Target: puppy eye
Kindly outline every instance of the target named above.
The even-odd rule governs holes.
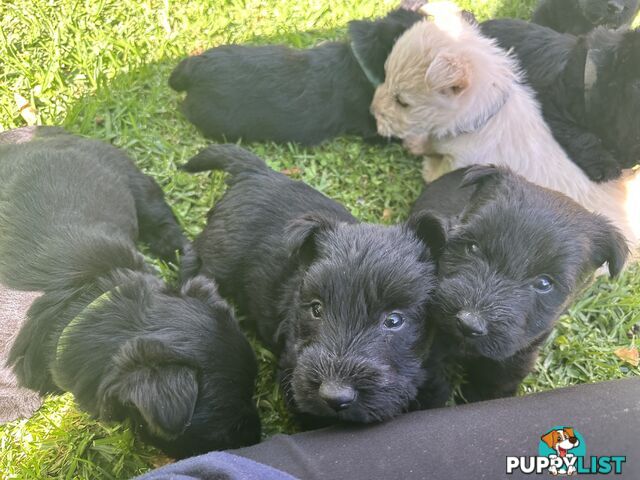
[[[383,324],[386,329],[395,330],[399,329],[404,323],[404,319],[402,315],[396,312],[392,312],[385,317]]]
[[[402,99],[399,94],[396,94],[395,96],[395,100],[398,105],[403,108],[406,108],[410,105]]]
[[[315,319],[320,319],[322,316],[323,311],[322,304],[318,301],[313,301],[310,306],[310,310],[312,315]]]
[[[480,249],[477,243],[473,242],[468,242],[465,246],[465,250],[468,254],[472,255],[476,255],[480,253]]]
[[[533,284],[533,288],[539,293],[547,293],[553,289],[553,281],[549,276],[545,275],[541,275],[534,280]]]

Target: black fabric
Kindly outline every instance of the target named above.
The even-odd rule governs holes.
[[[590,476],[586,478],[617,478],[640,479],[640,377],[562,389],[521,397],[504,399],[406,414],[386,423],[370,426],[337,427],[289,436],[277,435],[258,445],[229,452],[276,468],[303,479],[397,479],[466,480],[513,478],[549,478],[548,472],[541,475],[506,474],[506,456],[537,456],[540,437],[557,425],[573,427],[583,436],[588,456],[620,455],[628,457],[620,475]]]

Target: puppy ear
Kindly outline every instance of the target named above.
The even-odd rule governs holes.
[[[429,212],[420,212],[410,217],[407,222],[407,227],[415,232],[416,236],[428,246],[434,258],[438,258],[442,252],[446,243],[447,237],[445,222],[434,214]]]
[[[574,430],[573,428],[564,428],[565,433],[570,437],[575,437]]]
[[[474,165],[466,169],[460,185],[462,188],[475,185],[479,186],[490,180],[495,180],[505,173],[505,172],[495,165]]]
[[[319,214],[308,214],[290,222],[285,229],[285,241],[291,257],[295,257],[304,265],[308,265],[314,261],[318,254],[318,250],[317,237],[322,234],[335,228],[337,222],[335,219]]]
[[[198,275],[185,282],[181,289],[181,295],[189,297],[195,298],[210,306],[214,306],[223,300],[222,299],[218,292],[216,283],[212,280],[202,275]]]
[[[103,381],[99,389],[102,414],[111,410],[116,402],[115,408],[134,406],[144,420],[149,432],[162,438],[171,439],[183,433],[191,421],[198,395],[197,371],[184,363],[172,349],[159,339],[137,338],[126,343],[114,357],[114,367],[108,376]]]
[[[541,437],[541,440],[550,448],[554,448],[555,442],[555,433],[557,433],[553,430],[546,434]]]
[[[441,53],[436,56],[427,69],[425,76],[425,80],[432,90],[436,90],[447,96],[456,96],[462,93],[470,84],[471,70],[469,63],[465,58],[448,53]]]
[[[593,261],[596,266],[601,266],[606,262],[608,266],[609,273],[612,278],[618,275],[623,269],[626,263],[629,253],[629,247],[623,234],[607,220],[597,215],[597,231],[591,236],[593,243],[592,257]]]

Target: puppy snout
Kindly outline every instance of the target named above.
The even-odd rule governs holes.
[[[383,108],[382,95],[379,89],[375,92],[373,100],[370,106],[369,110],[372,116],[376,119],[378,132],[380,135],[385,136],[388,134],[388,129],[387,120],[384,107]]]
[[[379,109],[375,107],[375,103],[370,106],[370,112],[372,115],[376,120],[378,124],[378,129],[380,129],[380,124],[386,120],[384,113]]]
[[[575,446],[577,446],[577,445],[579,441],[576,436],[569,438],[569,442]]]
[[[487,335],[488,332],[486,322],[477,313],[464,310],[459,312],[456,316],[457,325],[462,334],[468,337],[478,337]]]
[[[346,409],[355,401],[357,394],[356,389],[349,385],[332,382],[323,382],[320,386],[319,391],[319,395],[327,404],[331,408],[337,412]]]

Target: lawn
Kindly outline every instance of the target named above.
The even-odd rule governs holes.
[[[395,0],[353,2],[348,0],[298,2],[293,0],[220,0],[180,2],[165,0],[0,0],[0,131],[32,123],[64,126],[71,131],[107,141],[126,149],[143,170],[153,175],[162,186],[179,219],[191,237],[196,235],[204,224],[206,212],[224,190],[221,174],[191,176],[176,169],[207,142],[178,112],[179,98],[165,83],[171,70],[183,56],[216,45],[227,43],[284,43],[303,48],[323,40],[343,38],[347,20],[381,15],[394,6]],[[6,479],[57,478],[127,478],[168,461],[161,454],[136,440],[126,426],[97,423],[74,407],[72,396],[50,397],[33,418],[0,427],[0,475]],[[310,150],[291,145],[258,144],[250,146],[276,169],[295,169],[295,175],[344,204],[361,220],[373,222],[392,223],[404,220],[421,187],[420,160],[406,155],[399,146],[370,146],[354,138],[341,138]],[[622,361],[614,352],[617,348],[634,346],[640,329],[640,269],[631,269],[615,282],[600,280],[574,304],[547,343],[533,374],[526,379],[521,394],[565,386],[640,374],[640,369]],[[262,417],[265,436],[294,430],[273,380],[274,357],[254,340],[262,368],[256,398]],[[535,0],[467,0],[459,3],[474,12],[480,20],[498,16],[528,17]],[[170,265],[157,265],[168,278],[174,277],[175,268]]]

